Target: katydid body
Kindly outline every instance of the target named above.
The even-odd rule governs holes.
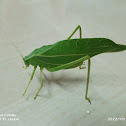
[[[84,61],[87,60],[88,60],[88,71],[87,82],[86,93],[85,98],[91,103],[90,99],[87,97],[89,81],[90,71],[90,58],[94,56],[102,53],[113,52],[117,52],[121,51],[126,50],[126,45],[122,45],[114,43],[112,40],[104,38],[81,38],[82,34],[80,25],[78,25],[76,29],[74,31],[68,38],[67,40],[63,40],[55,43],[56,44],[44,46],[40,48],[35,49],[34,51],[27,56],[26,55],[23,59],[26,66],[27,67],[30,65],[34,66],[34,69],[31,78],[27,87],[23,95],[25,94],[28,87],[34,75],[35,71],[38,65],[40,67],[41,85],[41,87],[34,98],[35,100],[37,96],[43,85],[42,76],[42,71],[44,68],[51,72],[57,71],[63,69],[69,69],[77,67],[83,68],[80,66],[83,65]],[[79,28],[80,34],[80,38],[78,39],[71,39],[71,38],[73,35]]]

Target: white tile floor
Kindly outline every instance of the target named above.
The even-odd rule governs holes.
[[[86,84],[87,69],[83,70],[79,70],[78,68],[70,70],[64,70],[52,73],[48,73],[45,69],[43,78],[44,86],[39,95],[41,95],[35,100],[33,99],[40,85],[39,69],[37,69],[33,80],[25,96],[21,96],[30,78],[33,67],[31,66],[26,70],[22,68],[24,64],[21,57],[13,46],[9,42],[13,42],[21,51],[25,55],[29,54],[34,49],[42,46],[46,44],[53,44],[53,43],[67,38],[79,23],[81,25],[83,32],[83,37],[104,37],[109,38],[120,44],[126,44],[126,2],[118,0],[88,0],[88,2],[85,0],[45,0],[0,0],[0,120],[0,125],[3,126],[41,126],[98,126],[126,126],[126,121],[108,121],[108,117],[121,117],[126,118],[126,111],[125,107],[126,101],[126,51],[108,54],[102,54],[92,58],[90,83],[88,95],[92,102],[92,106],[84,99]],[[2,121],[2,119],[7,117],[1,114],[15,114],[19,121]],[[78,38],[78,33],[76,33],[74,38]]]

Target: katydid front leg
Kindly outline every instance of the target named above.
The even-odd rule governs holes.
[[[36,69],[38,67],[36,66],[35,66],[32,74],[29,82],[23,94],[22,95],[24,96],[32,80]]]
[[[39,95],[38,94],[42,88],[43,86],[42,76],[42,72],[43,68],[41,66],[40,68],[40,74],[41,82],[41,86],[35,96],[34,99],[37,99],[35,98]]]

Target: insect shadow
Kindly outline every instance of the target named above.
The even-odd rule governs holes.
[[[64,90],[66,91],[70,91],[68,90],[72,88],[70,87],[76,87],[74,86],[78,87],[80,84],[84,83],[85,80],[86,82],[86,77],[84,77],[83,74],[79,73],[80,74],[83,76],[79,76],[77,78],[76,74],[71,76],[68,75],[70,75],[72,71],[70,71],[66,73],[66,72],[59,73],[57,76],[56,72],[54,73],[48,73],[48,75],[43,72],[43,77],[44,87],[47,87],[48,84],[48,93],[45,95],[44,96],[47,97],[51,97],[51,96],[53,92],[52,84],[53,86],[54,84],[58,86]],[[41,85],[40,77],[38,74],[37,78]],[[44,95],[39,95],[37,96],[41,96],[44,97],[42,96]]]

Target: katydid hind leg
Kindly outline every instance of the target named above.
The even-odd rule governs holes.
[[[23,94],[22,95],[24,96],[32,80],[36,69],[38,67],[35,66],[32,74],[29,82]]]
[[[88,100],[88,101],[91,105],[91,102],[89,98],[87,97],[89,84],[90,72],[90,68],[91,62],[89,57],[88,62],[88,69],[87,82],[86,90],[85,99]]]
[[[51,72],[57,71],[63,69],[70,68],[70,67],[75,65],[88,59],[89,59],[89,56],[85,56],[81,58],[71,62],[61,65],[57,67],[55,67],[48,69],[47,70]],[[76,67],[77,67],[77,66],[76,65]]]
[[[82,37],[82,33],[81,26],[79,24],[72,33],[67,39],[68,40],[73,36],[78,29],[79,29],[80,35],[80,40]]]
[[[34,98],[35,100],[37,98],[38,94],[39,93],[43,86],[42,73],[43,68],[41,66],[40,68],[40,74],[41,82],[41,86],[36,94]]]
[[[91,102],[89,98],[87,97],[88,91],[89,82],[90,72],[90,63],[91,65],[90,61],[91,63],[90,58],[88,55],[85,56],[79,59],[66,64],[56,67],[50,69],[46,69],[51,72],[52,72],[56,71],[70,67],[72,65],[74,65],[78,63],[83,61],[88,60],[88,70],[87,81],[86,92],[85,99],[89,101],[90,105],[91,103]]]

